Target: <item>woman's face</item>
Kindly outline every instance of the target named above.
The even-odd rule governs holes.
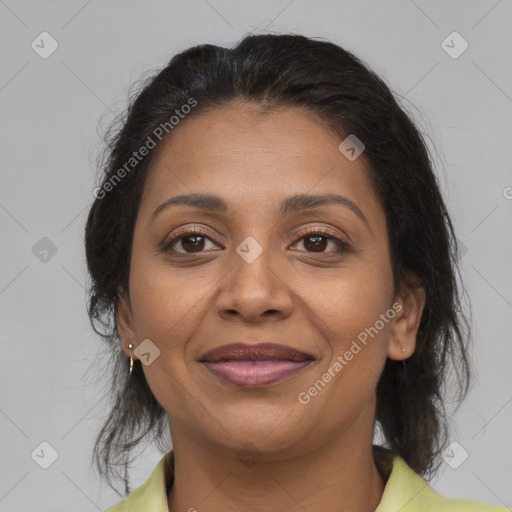
[[[254,105],[233,103],[182,122],[154,156],[135,225],[131,265],[129,301],[122,301],[118,313],[118,327],[126,355],[134,355],[125,347],[148,340],[136,354],[143,360],[145,376],[155,396],[169,416],[174,443],[184,437],[219,448],[241,449],[247,442],[270,454],[285,450],[289,454],[320,445],[342,434],[373,438],[376,385],[387,357],[402,359],[412,355],[419,316],[399,297],[394,297],[385,214],[375,194],[365,169],[364,154],[351,162],[338,148],[341,141],[316,116],[298,109],[280,109],[262,114]],[[204,363],[204,353],[233,342],[249,345],[272,342],[306,355],[306,361],[293,362],[264,351],[259,354],[271,361],[254,363],[246,352],[237,353],[244,360]],[[170,199],[189,194],[215,196],[195,205],[191,199],[161,207]],[[318,200],[328,195],[338,200]]]

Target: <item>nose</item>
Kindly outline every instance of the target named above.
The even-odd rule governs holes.
[[[219,316],[225,320],[257,323],[271,320],[275,321],[288,317],[291,313],[293,308],[292,293],[286,285],[284,275],[280,275],[278,270],[272,264],[271,250],[265,249],[253,262],[247,262],[238,253],[234,252],[232,258],[232,269],[223,281],[223,287],[217,298],[216,306]]]

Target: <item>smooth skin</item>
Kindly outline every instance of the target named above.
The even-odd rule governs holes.
[[[387,358],[403,361],[414,353],[417,331],[426,297],[423,288],[404,288],[394,297],[385,214],[369,180],[364,154],[351,162],[337,149],[342,139],[314,114],[298,108],[280,108],[265,112],[256,104],[235,101],[183,121],[155,152],[136,221],[128,293],[121,290],[117,319],[123,349],[128,357],[135,355],[126,346],[150,339],[159,349],[161,355],[143,369],[151,390],[169,416],[175,456],[175,481],[168,497],[169,511],[186,511],[193,507],[200,512],[318,510],[364,512],[377,508],[385,486],[372,457],[377,383]],[[239,387],[217,379],[197,359],[211,348],[238,341],[280,343],[310,354],[316,359],[297,374],[267,386],[256,388]],[[298,400],[348,349],[357,336],[398,303],[401,309],[310,402],[304,405]],[[335,202],[280,215],[281,202],[294,194],[338,194],[358,206],[365,220],[347,206]],[[211,210],[181,203],[154,211],[169,198],[187,194],[213,194],[226,203],[226,210]],[[262,247],[262,253],[249,264],[235,250],[249,236]],[[254,451],[250,462],[239,456],[246,448]],[[338,246],[332,236],[345,240],[349,248]],[[192,229],[197,233],[178,239]]]

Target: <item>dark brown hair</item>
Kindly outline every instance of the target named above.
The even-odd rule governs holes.
[[[388,447],[403,458],[410,467],[427,477],[437,468],[440,453],[446,442],[447,423],[443,397],[448,374],[456,377],[458,401],[467,393],[470,371],[467,352],[470,325],[462,312],[456,239],[424,139],[383,80],[351,53],[332,43],[296,35],[249,35],[232,49],[211,45],[195,46],[173,57],[167,66],[142,84],[130,103],[125,116],[114,124],[106,139],[108,145],[101,164],[101,178],[88,217],[85,232],[86,259],[91,280],[88,311],[94,329],[106,342],[110,350],[111,410],[96,440],[93,459],[99,472],[112,485],[113,479],[122,478],[128,495],[128,464],[130,455],[142,440],[161,442],[167,431],[169,419],[147,385],[139,360],[135,362],[134,371],[128,382],[128,360],[122,351],[115,318],[120,290],[128,291],[134,225],[153,151],[136,161],[130,160],[150,139],[159,145],[162,128],[170,137],[179,110],[181,124],[209,109],[240,99],[256,103],[263,109],[278,107],[302,107],[319,116],[342,137],[354,133],[365,145],[364,157],[368,165],[373,185],[386,214],[395,290],[412,276],[426,290],[426,304],[418,332],[416,350],[405,364],[388,359],[378,385],[376,417]]]

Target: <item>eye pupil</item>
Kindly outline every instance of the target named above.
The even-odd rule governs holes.
[[[182,238],[181,242],[182,246],[186,251],[191,250],[192,252],[195,250],[202,250],[204,246],[204,237],[200,235],[196,235],[194,236],[189,236]],[[188,242],[192,240],[191,244]]]
[[[326,248],[327,240],[326,242],[326,237],[322,236],[314,235],[315,236],[310,236],[305,238],[304,240],[304,244],[307,250],[311,249],[316,250],[320,249],[320,251],[322,251]],[[308,244],[308,241],[312,241],[312,244]]]

